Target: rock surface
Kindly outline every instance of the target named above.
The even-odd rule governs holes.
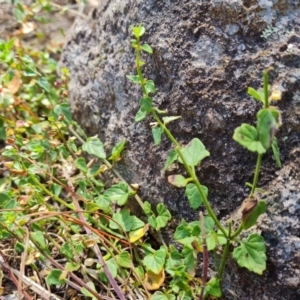
[[[141,197],[154,203],[164,202],[176,217],[194,220],[198,213],[191,210],[184,196],[184,191],[167,185],[166,175],[175,171],[164,173],[163,168],[166,157],[171,147],[170,142],[165,138],[160,146],[154,146],[151,134],[150,119],[140,123],[133,123],[141,92],[124,75],[134,73],[134,53],[130,44],[130,25],[143,23],[147,31],[144,40],[155,49],[153,56],[144,56],[147,63],[145,70],[147,77],[154,80],[158,91],[154,99],[159,108],[168,110],[169,115],[181,115],[182,119],[169,127],[181,144],[186,144],[194,137],[200,138],[211,154],[197,172],[202,183],[209,187],[209,199],[220,218],[232,213],[249,193],[244,182],[251,181],[256,158],[232,140],[233,130],[242,123],[253,123],[259,104],[246,95],[247,87],[260,88],[262,71],[271,65],[274,69],[271,74],[271,88],[280,88],[284,95],[278,105],[282,111],[283,124],[278,135],[283,169],[278,171],[270,153],[265,155],[259,185],[271,184],[267,200],[269,204],[268,213],[258,227],[268,243],[268,271],[261,277],[250,274],[230,264],[224,282],[226,299],[237,299],[230,291],[234,291],[238,299],[300,299],[299,231],[299,155],[296,149],[300,140],[300,2],[291,0],[217,0],[213,1],[145,0],[128,1],[104,0],[89,16],[87,20],[79,22],[75,25],[63,52],[61,63],[69,68],[71,73],[70,90],[70,103],[74,117],[90,135],[98,134],[109,150],[124,137],[128,142],[123,161],[118,164],[118,169],[129,182],[141,184]]]

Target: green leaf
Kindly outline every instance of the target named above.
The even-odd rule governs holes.
[[[131,225],[132,223],[130,231],[134,231],[144,226],[145,224],[144,222],[137,217],[135,216],[131,216]]]
[[[124,209],[119,212],[114,214],[112,218],[112,220],[110,220],[109,227],[112,229],[116,229],[120,230],[120,226],[125,232],[129,232],[131,229],[133,224],[132,221],[132,216],[130,216],[130,214],[129,210],[125,209]]]
[[[62,270],[56,269],[52,269],[48,275],[47,274],[46,281],[49,286],[50,285],[60,285],[65,284],[66,281],[65,280],[61,280],[59,279],[62,273]]]
[[[140,108],[135,117],[135,122],[139,122],[145,119],[147,115],[147,112],[143,110]]]
[[[147,201],[145,201],[143,207],[143,209],[146,215],[152,214],[153,213],[151,208],[151,204]]]
[[[82,146],[83,151],[86,151],[88,154],[93,155],[101,159],[105,159],[106,157],[105,151],[104,150],[104,146],[97,136],[93,136],[95,137],[89,137],[85,143]]]
[[[110,201],[114,201],[120,206],[124,205],[127,203],[129,195],[131,194],[128,189],[128,188],[127,184],[121,182],[117,184],[110,187],[109,189],[105,190],[104,195],[109,197]]]
[[[50,92],[50,86],[48,81],[45,77],[41,77],[37,80],[37,84],[43,89],[47,92]]]
[[[32,236],[34,240],[38,243],[41,248],[45,250],[46,248],[47,250],[47,244],[42,231],[34,231],[33,233],[32,231]]]
[[[194,183],[189,183],[186,187],[185,194],[187,197],[190,204],[191,208],[195,210],[198,209],[203,202],[203,199],[197,187]],[[201,186],[202,190],[205,196],[207,197],[208,195],[208,189],[206,186],[202,185]]]
[[[116,263],[114,259],[109,259],[111,260],[106,261],[106,264],[113,278],[116,278],[118,269],[118,265]],[[102,280],[104,282],[108,282],[108,280],[104,271],[103,271],[101,272],[100,272],[99,276],[100,280]]]
[[[154,80],[147,80],[145,84],[145,88],[148,95],[150,93],[154,94],[156,92],[155,85],[153,81]]]
[[[174,149],[172,149],[168,155],[164,168],[164,170],[167,170],[170,165],[175,161],[178,159],[178,155],[176,150]]]
[[[278,167],[281,168],[282,166],[280,158],[279,148],[278,147],[277,139],[275,136],[272,142],[272,148],[274,156],[274,158],[276,162]]]
[[[262,102],[263,104],[264,102],[264,93],[263,89],[257,90],[253,89],[252,87],[248,87],[248,91],[247,89],[248,94],[255,98],[257,100]]]
[[[155,253],[152,253],[145,256],[143,260],[143,263],[147,270],[149,270],[154,273],[157,274],[161,272],[164,266],[165,261],[166,257],[166,251],[165,247],[161,246],[159,250],[155,251]]]
[[[233,254],[233,258],[236,260],[240,267],[244,267],[253,272],[261,275],[266,268],[266,248],[265,243],[263,237],[257,234],[251,234],[248,238],[246,242],[241,241],[240,246],[234,249]]]
[[[259,136],[259,140],[266,150],[270,148],[276,132],[280,124],[279,123],[280,114],[278,110],[270,109],[261,109],[257,114],[257,118],[258,120],[257,125],[257,129]]]
[[[216,278],[211,278],[207,283],[205,288],[205,292],[206,296],[207,294],[218,298],[221,297],[222,293],[220,283],[218,279]]]
[[[251,202],[250,206],[244,208],[242,212],[242,224],[244,229],[246,230],[255,225],[259,216],[264,213],[266,212],[267,206],[265,201],[258,201],[255,199],[254,198]]]
[[[82,287],[81,290],[82,294],[88,297],[92,298],[92,300],[97,300],[97,298],[90,292],[84,287]],[[92,290],[96,292],[94,293],[97,293],[94,283],[91,281],[87,282],[86,285]]]
[[[53,113],[55,121],[60,120],[58,119],[62,116],[64,116],[64,120],[68,123],[72,123],[72,118],[69,106],[67,103],[61,103],[63,104],[56,105],[54,108]]]
[[[126,268],[131,268],[132,264],[131,258],[129,253],[127,251],[123,251],[118,255],[116,257],[116,261],[119,266]]]
[[[141,97],[140,104],[141,108],[143,111],[150,112],[152,109],[152,102],[153,104],[152,98],[148,97],[143,97],[142,99]]]
[[[140,84],[140,79],[138,75],[126,75],[127,78],[134,83],[139,84]]]
[[[204,158],[210,155],[210,154],[206,149],[202,142],[197,138],[194,138],[189,144],[182,149],[182,154],[184,157],[186,161],[189,166],[195,166],[199,164]],[[178,159],[180,163],[183,163],[180,157]]]
[[[41,74],[37,71],[35,67],[31,67],[27,66],[28,67],[25,67],[23,74],[24,76],[29,77],[41,76]]]
[[[168,117],[164,117],[162,118],[165,125],[171,122],[180,118],[182,117],[180,116],[170,116]]]
[[[165,206],[163,203],[159,203],[156,208],[158,215],[156,218],[156,225],[155,229],[158,230],[165,227],[167,224],[170,219],[171,221],[171,215],[168,209],[167,210]]]
[[[142,26],[137,26],[135,27],[131,27],[132,32],[136,38],[138,38],[142,36],[145,32],[145,28]]]
[[[105,212],[107,212],[111,211],[111,201],[108,195],[101,195],[95,198],[94,199],[95,202],[99,208]]]
[[[82,157],[78,157],[80,158],[77,158],[74,162],[75,165],[77,169],[78,169],[84,173],[85,174],[86,174],[88,170],[86,162],[84,158]]]
[[[25,249],[25,248],[24,244],[23,244],[18,241],[16,241],[15,246],[14,248],[17,253],[23,253]]]
[[[111,160],[115,162],[119,161],[121,158],[122,150],[123,152],[126,143],[126,139],[124,139],[124,140],[120,142],[115,146],[113,147],[111,157],[110,155],[109,160]]]
[[[142,44],[144,45],[141,45],[141,49],[146,52],[150,54],[154,53],[153,52],[152,47],[151,49],[150,45],[146,44]]]
[[[258,135],[256,128],[248,124],[242,124],[242,125],[236,128],[234,132],[233,139],[242,146],[246,148],[250,151],[253,152],[257,152],[260,154],[262,154],[266,152],[265,148],[263,146],[259,140]]]
[[[150,300],[176,300],[176,297],[174,295],[170,294],[164,294],[164,293],[160,291],[156,291],[151,297]]]
[[[161,137],[164,131],[163,128],[159,127],[152,127],[152,133],[155,145],[159,145],[161,141]]]
[[[179,174],[175,175],[172,175],[168,176],[168,182],[173,185],[177,187],[185,187],[187,184],[188,180],[186,178]]]
[[[81,266],[80,264],[73,262],[67,262],[65,266],[65,269],[70,272],[77,271],[78,271]]]
[[[195,274],[196,262],[197,255],[195,250],[185,245],[182,251],[182,254],[184,258],[184,263],[186,267],[187,272],[191,275],[193,276]]]

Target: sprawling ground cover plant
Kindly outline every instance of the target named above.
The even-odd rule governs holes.
[[[81,128],[72,118],[67,101],[68,70],[62,69],[59,77],[56,72],[56,62],[49,51],[35,51],[22,46],[22,32],[10,40],[0,40],[0,138],[6,145],[1,149],[0,208],[0,275],[5,274],[7,278],[0,277],[1,294],[7,293],[7,280],[13,281],[19,294],[30,300],[33,295],[44,298],[71,298],[75,295],[83,295],[95,299],[146,299],[158,300],[173,299],[202,299],[208,296],[220,297],[222,276],[231,245],[236,245],[233,256],[240,265],[260,274],[265,270],[265,248],[262,237],[256,234],[250,235],[246,241],[238,239],[240,232],[251,227],[266,208],[266,204],[257,198],[257,183],[262,155],[272,146],[278,165],[280,164],[277,144],[274,135],[280,124],[280,112],[275,108],[269,106],[268,98],[267,71],[264,76],[264,90],[256,91],[250,88],[248,92],[265,106],[257,114],[257,128],[245,123],[235,130],[234,139],[249,150],[258,153],[257,167],[249,198],[244,204],[241,225],[235,229],[229,220],[227,227],[222,225],[210,206],[208,199],[208,188],[200,184],[196,174],[197,167],[209,153],[199,139],[195,139],[182,148],[167,128],[168,123],[176,120],[179,116],[164,116],[164,112],[153,106],[150,94],[156,92],[153,81],[145,79],[142,74],[141,51],[152,53],[150,45],[139,43],[145,30],[142,26],[132,27],[135,38],[131,43],[136,50],[137,75],[127,76],[130,80],[141,85],[143,94],[135,121],[140,121],[150,114],[155,120],[152,130],[155,144],[159,144],[163,134],[167,135],[175,145],[165,164],[165,170],[176,160],[185,166],[186,173],[170,175],[167,181],[179,188],[184,188],[187,198],[193,209],[198,209],[203,203],[207,210],[207,216],[200,215],[199,219],[189,224],[182,219],[173,236],[183,246],[180,250],[172,245],[152,243],[146,232],[160,233],[172,217],[162,202],[155,207],[138,197],[135,185],[128,185],[113,167],[119,162],[127,140],[120,141],[109,154],[97,136],[87,137]],[[15,13],[22,24],[28,23],[33,11],[18,3]],[[216,268],[216,277],[208,275],[208,257],[212,251],[221,256]],[[126,206],[128,201],[138,201],[146,214],[141,217],[134,216]],[[200,251],[203,256],[203,278],[196,277],[197,255]],[[114,177],[114,184],[107,184],[107,172]],[[279,98],[274,93],[272,99]]]

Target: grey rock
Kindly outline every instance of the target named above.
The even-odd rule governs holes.
[[[154,80],[158,91],[154,98],[155,103],[159,108],[168,110],[168,115],[182,115],[180,120],[169,127],[182,145],[186,144],[194,137],[200,138],[211,154],[197,171],[199,178],[209,189],[209,199],[220,218],[232,214],[248,194],[245,182],[251,182],[256,158],[232,140],[233,130],[242,123],[253,123],[255,114],[261,105],[246,95],[247,87],[260,88],[262,71],[269,66],[273,67],[270,78],[273,89],[278,88],[283,92],[282,100],[277,104],[282,111],[283,123],[278,136],[284,168],[279,171],[270,153],[265,155],[260,180],[260,186],[269,184],[268,212],[256,229],[264,235],[268,245],[268,271],[261,277],[236,267],[236,263],[229,263],[224,281],[224,291],[227,299],[250,299],[300,299],[299,266],[299,185],[299,154],[296,150],[300,140],[300,57],[299,53],[300,1],[217,0],[213,1],[145,0],[127,1],[107,0],[101,2],[98,8],[91,12],[88,19],[75,24],[62,56],[61,65],[66,65],[71,71],[70,92],[70,104],[74,117],[90,135],[98,134],[108,150],[125,137],[128,141],[124,159],[116,166],[129,183],[140,183],[142,198],[153,203],[164,202],[178,220],[182,217],[193,221],[199,214],[190,209],[183,190],[168,186],[167,175],[182,171],[179,165],[167,172],[162,171],[166,157],[171,148],[170,142],[165,138],[160,146],[154,146],[151,134],[150,119],[140,123],[134,123],[141,91],[126,79],[125,74],[134,74],[134,53],[130,44],[130,25],[143,23],[147,31],[143,40],[154,48],[153,56],[144,56],[146,77]],[[275,28],[266,39],[260,36],[268,26]]]

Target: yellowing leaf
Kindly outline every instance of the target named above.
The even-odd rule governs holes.
[[[89,248],[93,247],[96,243],[95,240],[89,239],[84,241],[84,245]]]
[[[162,271],[160,273],[156,274],[151,272],[152,271],[147,271],[147,273],[145,275],[144,284],[148,290],[156,290],[160,288],[163,284],[165,279],[165,273],[163,268]]]
[[[148,230],[149,228],[149,224],[146,224],[146,225],[139,229],[135,231],[132,232],[131,231],[129,235],[130,239],[129,239],[131,243],[133,243],[142,238]]]

